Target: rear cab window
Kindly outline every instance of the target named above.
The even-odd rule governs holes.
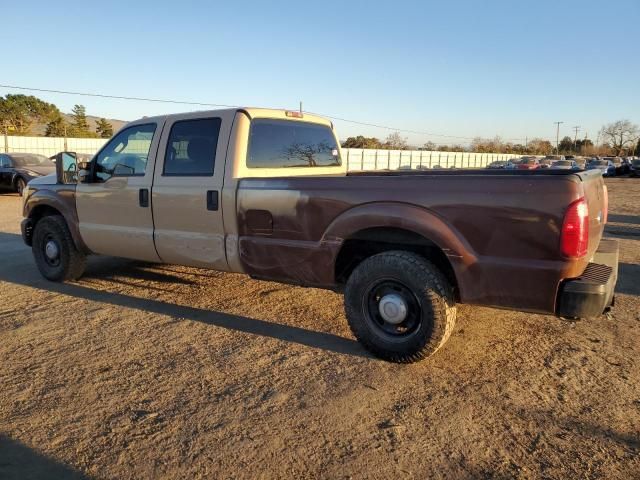
[[[335,137],[331,128],[324,125],[309,122],[289,120],[256,118],[251,122],[247,158],[247,167],[252,169],[267,168],[314,167],[341,166],[340,151]]]

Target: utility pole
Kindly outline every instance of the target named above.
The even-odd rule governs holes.
[[[574,153],[577,153],[576,149],[577,143],[577,134],[580,128],[580,126],[574,126],[573,128],[575,132],[574,137]]]
[[[556,145],[556,153],[558,156],[559,152],[559,125],[565,123],[562,121],[557,121],[553,123],[557,125]]]

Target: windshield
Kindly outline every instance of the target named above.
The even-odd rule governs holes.
[[[633,160],[632,163],[633,166],[636,167],[640,167],[640,160]]]
[[[571,161],[565,161],[567,160],[561,161],[563,160],[554,162],[554,165],[559,166],[570,166],[572,165]]]
[[[50,159],[43,155],[35,154],[20,153],[18,154],[11,154],[9,155],[13,162],[14,166],[20,167],[31,166],[54,166],[54,163]]]
[[[604,160],[595,160],[590,163],[590,165],[599,166],[608,166],[608,161]]]
[[[536,160],[534,159],[522,159],[520,163],[523,164],[527,165],[531,165],[536,163]]]

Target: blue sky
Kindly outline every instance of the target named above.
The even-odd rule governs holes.
[[[338,2],[328,1],[210,2],[185,0],[171,3],[133,0],[103,2],[100,9],[91,2],[35,2],[24,0],[0,5],[1,43],[0,84],[237,105],[297,108],[300,99],[306,110],[399,128],[466,137],[499,135],[505,139],[541,137],[555,140],[555,120],[563,120],[561,135],[573,135],[572,126],[578,125],[594,139],[602,124],[624,118],[640,123],[640,0],[579,1],[450,1]],[[68,112],[75,103],[86,104],[88,114],[130,120],[146,115],[200,109],[196,107],[34,93]],[[391,131],[335,121],[341,137],[360,134],[385,138]],[[434,135],[403,133],[414,144],[468,142]],[[0,87],[0,95],[18,92]]]

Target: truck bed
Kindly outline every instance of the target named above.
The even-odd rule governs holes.
[[[584,270],[599,244],[603,229],[603,223],[592,214],[590,229],[589,253],[585,258],[573,259],[562,258],[559,247],[561,226],[568,205],[584,196],[588,199],[590,210],[602,212],[603,182],[600,173],[556,170],[520,171],[478,169],[438,170],[351,172],[346,176],[243,179],[238,183],[237,200],[240,255],[247,272],[256,277],[284,280],[305,285],[334,288],[340,283],[333,266],[343,244],[368,229],[393,229],[418,233],[444,252],[456,276],[459,297],[462,302],[550,313],[555,313],[557,292],[564,279],[578,277]]]

